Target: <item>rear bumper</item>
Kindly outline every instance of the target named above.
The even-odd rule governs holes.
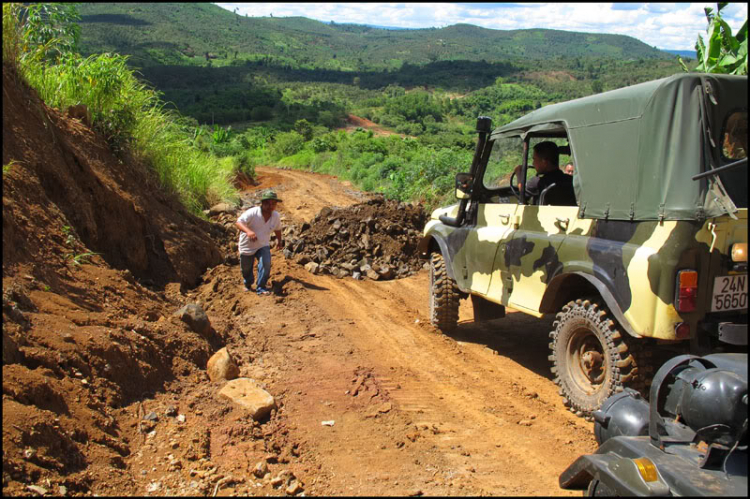
[[[732,345],[743,346],[748,346],[748,326],[745,315],[744,322],[728,321],[723,322],[715,321],[710,321],[701,323],[701,328],[716,338],[721,342]]]

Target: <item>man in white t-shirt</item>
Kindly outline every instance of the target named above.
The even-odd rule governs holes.
[[[282,201],[273,190],[266,190],[261,198],[261,205],[249,209],[242,213],[235,224],[240,229],[239,242],[239,248],[241,269],[246,291],[250,291],[253,280],[253,259],[258,258],[258,273],[256,285],[256,291],[259,296],[269,295],[266,285],[270,275],[271,261],[270,238],[271,232],[275,233],[277,241],[277,248],[281,249],[285,245],[282,238],[280,216],[275,210],[277,203]]]

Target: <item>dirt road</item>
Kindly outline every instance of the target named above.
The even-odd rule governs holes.
[[[297,442],[306,461],[298,471],[312,494],[361,495],[419,494],[569,495],[557,486],[558,474],[578,456],[596,449],[590,424],[565,411],[549,374],[547,357],[549,321],[537,320],[519,313],[509,313],[507,318],[475,326],[469,301],[461,304],[459,329],[446,337],[429,326],[427,269],[410,278],[384,282],[360,281],[313,275],[277,254],[271,279],[282,284],[282,297],[266,298],[240,292],[239,268],[232,268],[216,275],[194,294],[207,299],[212,323],[227,321],[216,314],[232,305],[238,295],[240,313],[230,320],[242,335],[228,345],[240,361],[251,358],[253,363],[241,365],[242,375],[262,376],[275,396],[283,394],[283,413],[291,438]],[[286,220],[307,221],[325,205],[345,206],[361,201],[361,196],[329,176],[259,167],[259,189],[273,185],[284,201],[279,208]],[[247,450],[225,445],[218,454],[212,442],[212,460],[228,465]],[[226,291],[207,295],[205,290],[214,288],[218,278]],[[334,420],[334,426],[323,426],[320,422]]]

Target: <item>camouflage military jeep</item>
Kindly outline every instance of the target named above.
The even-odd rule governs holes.
[[[579,415],[590,415],[609,396],[626,385],[645,391],[653,371],[648,358],[657,345],[701,355],[724,349],[747,351],[747,77],[703,74],[682,74],[555,105],[546,106],[492,132],[489,118],[478,119],[479,138],[470,172],[456,175],[456,205],[434,211],[419,246],[420,256],[431,259],[431,317],[434,325],[447,332],[457,325],[459,299],[471,296],[476,321],[504,317],[505,306],[537,317],[557,314],[550,336],[552,370],[566,406]],[[531,149],[539,141],[556,142],[563,166],[568,158],[576,165],[571,183],[576,205],[555,205],[554,185],[530,200],[525,187]],[[507,178],[517,163],[523,165],[518,179]]]

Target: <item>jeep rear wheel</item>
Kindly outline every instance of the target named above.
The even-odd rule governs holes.
[[[549,344],[553,354],[548,358],[554,363],[551,370],[555,377],[555,382],[559,387],[564,404],[579,416],[589,416],[594,411],[599,409],[606,398],[621,390],[624,385],[638,381],[638,368],[634,357],[621,332],[617,329],[615,321],[609,318],[606,310],[598,303],[587,300],[578,299],[565,305],[557,315],[550,336],[553,341]]]
[[[457,326],[459,305],[460,292],[454,280],[448,275],[444,258],[438,251],[431,254],[430,277],[430,311],[431,323],[443,332],[449,332]]]

